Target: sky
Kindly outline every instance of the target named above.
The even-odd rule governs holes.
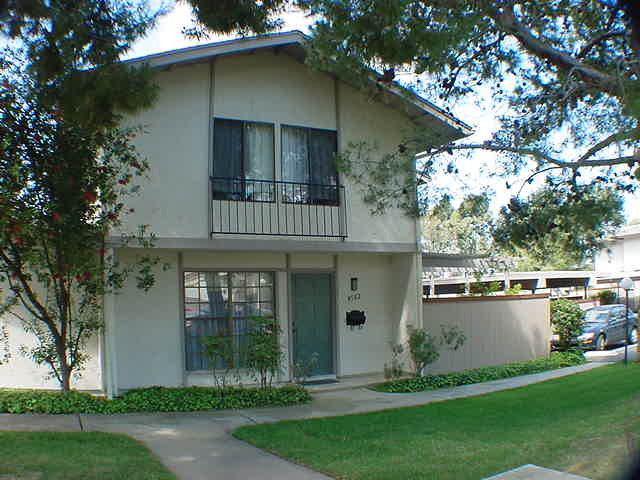
[[[172,0],[150,0],[154,7],[173,5],[171,11],[160,18],[156,27],[149,32],[147,36],[136,43],[126,57],[132,58],[228,39],[233,37],[214,36],[200,41],[186,38],[182,33],[182,28],[191,24],[191,8],[183,2],[174,4]],[[459,159],[455,166],[461,171],[457,176],[443,175],[432,180],[450,189],[458,201],[465,193],[480,193],[488,189],[494,193],[492,206],[496,213],[500,206],[505,205],[520,187],[526,177],[509,180],[515,187],[507,190],[504,178],[488,180],[486,174],[480,171],[479,166],[492,167],[494,155],[489,152],[478,152],[471,157]],[[474,98],[449,107],[456,116],[473,127],[475,133],[465,141],[481,142],[490,138],[491,134],[500,127],[497,118],[500,113],[497,106],[492,102],[490,90],[479,90]],[[285,22],[282,31],[297,30],[308,33],[311,20],[301,12],[291,11],[282,16]],[[640,217],[640,192],[625,195],[625,208],[627,220]],[[524,186],[521,195],[526,195],[536,189],[539,183]],[[400,77],[399,82],[410,82],[414,79],[410,77]],[[439,106],[445,106],[426,98]]]

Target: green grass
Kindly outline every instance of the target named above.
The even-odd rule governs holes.
[[[421,406],[354,415],[242,427],[234,432],[235,436],[291,460],[344,479],[457,479],[478,479],[529,463],[584,475],[593,479],[614,479],[628,458],[628,443],[638,443],[640,435],[640,364],[612,365],[520,388]]]
[[[95,432],[76,432],[72,433],[50,432],[24,432],[0,431],[0,478],[17,478],[27,480],[45,479],[50,480],[93,480],[123,479],[130,480],[177,480],[144,445],[124,435]]]

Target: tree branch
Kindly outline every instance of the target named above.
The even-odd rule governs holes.
[[[494,144],[487,142],[480,144],[454,144],[446,145],[430,153],[429,156],[455,150],[484,150],[505,153],[512,153],[534,157],[535,159],[550,163],[560,168],[576,169],[586,167],[605,167],[640,162],[640,158],[633,156],[624,156],[612,158],[599,159],[589,160],[581,158],[575,161],[567,161],[556,158],[538,150],[527,148],[520,148]]]
[[[542,173],[552,170],[557,169],[563,168],[565,167],[556,166],[552,166],[554,167],[550,167],[535,171],[534,173],[530,175],[527,179],[523,181],[521,186],[517,193],[516,197],[519,197],[520,194],[525,185],[531,181],[534,177]]]
[[[598,152],[614,143],[629,139],[635,137],[640,136],[640,126],[629,131],[617,132],[604,139],[593,146],[583,155],[576,161],[579,163],[585,161],[589,158],[594,155]]]
[[[548,45],[537,37],[533,35],[527,27],[517,20],[513,7],[501,9],[500,10],[489,8],[489,14],[503,30],[514,36],[525,50],[540,58],[545,59],[560,69],[568,71],[574,71],[580,74],[583,80],[614,96],[618,96],[618,82],[616,77],[600,71],[577,60],[569,53],[560,51]]]
[[[618,36],[625,36],[626,33],[625,30],[612,30],[614,31],[609,31],[602,34],[596,37],[586,44],[580,51],[577,55],[577,58],[582,58],[596,45],[607,39]]]

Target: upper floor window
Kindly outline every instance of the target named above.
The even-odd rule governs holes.
[[[274,129],[272,124],[256,122],[252,122],[215,118],[214,123],[214,143],[212,191],[214,199],[223,200],[233,200],[274,201],[274,190],[273,186],[274,174]]]
[[[307,203],[325,205],[339,205],[338,184],[338,178],[335,161],[335,157],[337,150],[337,136],[335,131],[287,126],[282,126],[281,134],[282,146],[282,179],[286,182],[292,182],[283,185],[283,198],[285,202],[298,203]]]

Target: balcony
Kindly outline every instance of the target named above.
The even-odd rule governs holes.
[[[281,181],[211,177],[211,216],[212,234],[235,234],[338,238],[347,238],[347,228],[344,187],[337,185],[327,185]]]

